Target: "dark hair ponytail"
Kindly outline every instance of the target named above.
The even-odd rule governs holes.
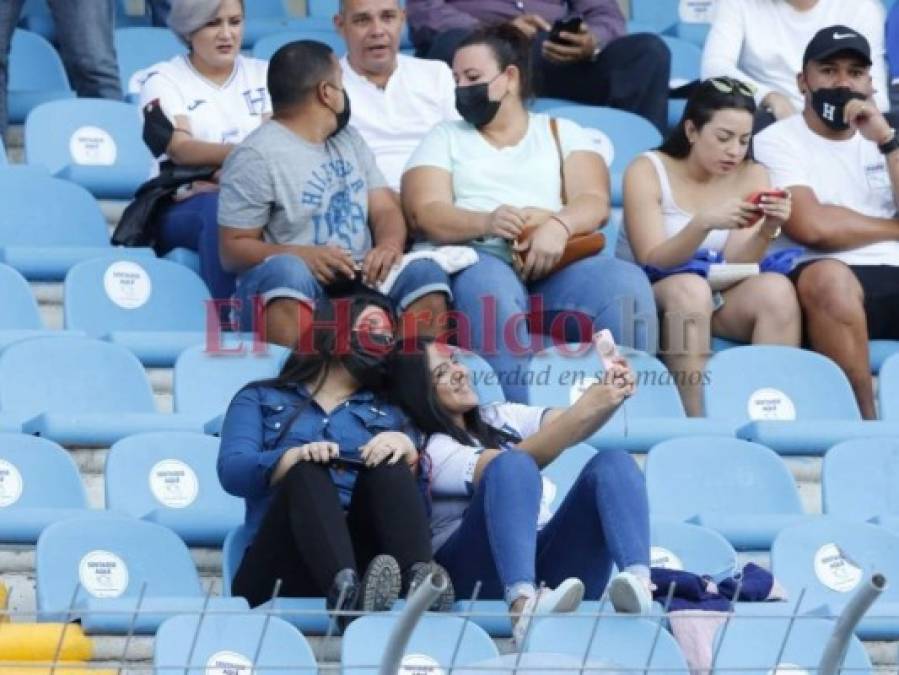
[[[519,92],[522,102],[526,102],[533,98],[532,69],[531,62],[531,42],[524,33],[510,23],[504,23],[484,27],[476,30],[462,41],[456,50],[475,45],[485,45],[490,49],[501,71],[512,65],[516,66],[520,74]]]
[[[686,121],[691,121],[697,130],[705,126],[718,111],[725,109],[744,110],[754,116],[756,111],[756,105],[750,89],[745,83],[730,77],[719,77],[706,80],[699,84],[690,96],[681,119],[657,150],[675,159],[683,159],[690,155],[691,147],[686,132]]]

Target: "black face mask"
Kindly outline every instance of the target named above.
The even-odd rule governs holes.
[[[812,103],[813,109],[826,126],[836,131],[845,131],[851,126],[844,121],[844,111],[847,104],[852,100],[865,100],[866,98],[863,94],[853,91],[847,87],[836,87],[832,88],[820,88],[812,92]]]
[[[488,89],[490,82],[461,87],[457,87],[455,91],[455,101],[456,109],[464,120],[477,128],[487,125],[495,118],[500,106],[501,101],[493,101],[489,99]]]
[[[331,133],[330,137],[333,137],[340,133],[349,123],[351,113],[350,104],[350,100],[345,89],[343,89],[344,103],[344,107],[342,111],[338,113],[335,113],[337,124],[336,129]]]
[[[350,335],[349,352],[340,356],[341,363],[354,378],[365,388],[371,388],[381,385],[386,376],[388,360],[392,350],[393,336],[367,332],[360,339],[360,332],[353,330]]]

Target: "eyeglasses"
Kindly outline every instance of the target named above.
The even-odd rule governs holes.
[[[722,77],[717,78],[711,78],[708,80],[720,93],[739,93],[745,96],[754,97],[756,90],[756,86],[732,78]]]

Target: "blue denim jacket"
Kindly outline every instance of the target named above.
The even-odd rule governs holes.
[[[262,384],[251,384],[239,391],[231,402],[224,420],[217,466],[220,481],[227,492],[245,499],[246,510],[245,525],[252,541],[269,506],[274,490],[270,484],[270,476],[281,457],[289,448],[315,441],[337,442],[343,457],[359,458],[358,448],[383,431],[398,431],[407,433],[419,447],[418,436],[400,409],[378,398],[369,391],[358,391],[328,415],[311,397],[303,384],[286,390]],[[342,505],[348,506],[356,476],[355,471],[339,471],[331,469],[332,479],[338,488]],[[297,409],[305,405],[303,411],[296,417]],[[287,423],[291,428],[284,432]]]

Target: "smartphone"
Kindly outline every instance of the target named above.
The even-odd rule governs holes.
[[[776,198],[786,198],[789,194],[783,190],[769,190],[767,191],[758,191],[751,194],[746,201],[755,205],[760,205],[762,198],[766,196]]]
[[[606,372],[614,366],[614,359],[620,355],[611,332],[607,329],[603,329],[594,334],[592,341],[598,356]]]
[[[342,456],[339,456],[332,459],[329,464],[333,468],[341,470],[358,470],[366,468],[366,465],[364,460],[360,458],[354,458]]]
[[[580,32],[583,21],[581,16],[575,15],[562,19],[556,20],[553,24],[548,38],[550,41],[562,44],[568,44],[567,40],[561,38],[560,32],[575,33]]]

